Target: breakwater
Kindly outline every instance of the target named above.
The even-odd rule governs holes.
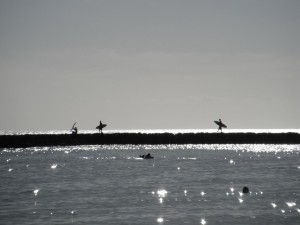
[[[63,146],[86,145],[123,144],[202,144],[300,144],[300,133],[180,133],[176,134],[168,133],[151,134],[137,133],[120,133],[100,134],[96,133],[94,134],[79,134],[75,135],[67,134],[47,135],[49,134],[25,135],[0,135],[0,148],[21,148],[30,147],[53,146]]]

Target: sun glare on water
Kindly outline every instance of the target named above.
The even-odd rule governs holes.
[[[165,220],[161,217],[159,217],[158,219],[157,217],[157,222],[160,223],[161,223]]]
[[[206,225],[207,224],[206,220],[202,218],[200,222],[201,225]]]

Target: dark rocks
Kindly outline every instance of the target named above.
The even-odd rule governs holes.
[[[59,146],[90,145],[115,144],[154,144],[152,145],[161,144],[300,144],[300,134],[296,133],[217,133],[180,133],[176,134],[168,133],[155,133],[151,134],[135,133],[120,133],[100,134],[97,133],[93,134],[76,134],[78,135],[65,134],[47,135],[49,134],[29,135],[0,135],[0,148],[22,148],[27,147],[50,146]]]

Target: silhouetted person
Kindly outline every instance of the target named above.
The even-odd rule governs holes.
[[[77,122],[75,122],[72,127],[70,131],[71,131],[73,135],[76,134],[77,134],[77,128],[75,126]]]
[[[222,122],[220,118],[219,120],[219,127],[217,131],[218,132],[220,130],[222,134]]]
[[[221,119],[218,120],[220,121],[214,121],[219,127],[217,131],[218,132],[220,130],[222,134],[222,128],[227,128],[227,126],[226,125],[222,123]]]
[[[147,159],[151,159],[155,157],[152,157],[150,153],[147,154],[145,155],[146,154],[140,155],[140,158]]]
[[[102,131],[103,125],[101,121],[100,120],[99,129],[99,134],[101,130],[101,135],[103,132]]]
[[[77,135],[78,132],[77,127],[74,127],[72,130],[72,135]]]
[[[102,124],[101,120],[99,126],[98,126],[95,128],[99,130],[99,133],[103,134],[102,129],[107,126],[106,124]]]
[[[143,157],[146,159],[152,159],[153,158],[149,152],[148,154]]]

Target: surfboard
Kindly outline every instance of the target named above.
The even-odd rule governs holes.
[[[101,129],[107,126],[106,124],[101,124],[103,125],[99,125],[95,128],[97,129]]]
[[[213,121],[219,126],[225,128],[227,128],[227,126],[219,121]]]
[[[74,130],[76,123],[77,122],[75,122],[72,127],[71,130],[71,131]]]

